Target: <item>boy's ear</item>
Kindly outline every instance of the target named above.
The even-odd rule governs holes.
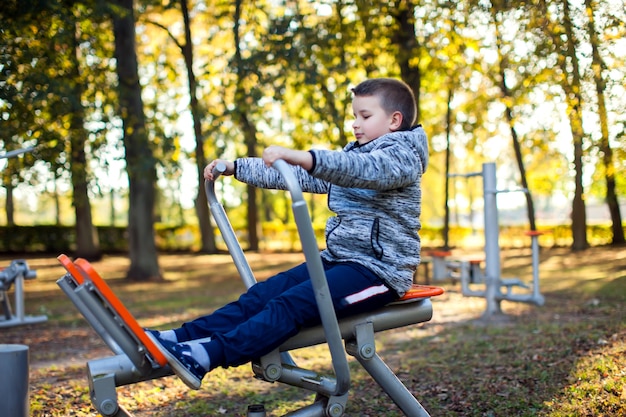
[[[399,129],[402,124],[403,120],[403,116],[401,112],[400,111],[396,111],[391,115],[390,130],[395,131]]]

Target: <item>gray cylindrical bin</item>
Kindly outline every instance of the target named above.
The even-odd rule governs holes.
[[[0,416],[5,417],[28,417],[29,413],[29,369],[28,346],[16,344],[0,344],[0,390],[3,394],[2,402],[0,400]]]
[[[265,408],[263,404],[253,404],[248,406],[247,417],[265,417],[266,413]]]

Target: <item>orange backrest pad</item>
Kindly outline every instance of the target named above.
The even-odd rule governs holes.
[[[167,360],[158,348],[146,334],[144,330],[138,323],[133,316],[113,292],[105,281],[100,276],[90,264],[89,262],[83,259],[78,259],[72,263],[67,256],[61,254],[58,258],[69,273],[76,279],[77,283],[81,284],[85,281],[85,277],[90,280],[97,289],[127,326],[128,328],[146,348],[148,352],[159,365],[164,366],[167,364]]]
[[[78,285],[84,284],[84,278],[81,273],[76,267],[69,257],[64,254],[60,254],[57,258],[62,265],[63,265],[67,272],[69,272],[75,280]]]

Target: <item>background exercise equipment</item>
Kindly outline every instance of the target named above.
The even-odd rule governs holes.
[[[30,269],[25,260],[13,260],[9,266],[0,272],[0,304],[2,307],[2,315],[0,318],[0,328],[39,323],[47,321],[47,315],[42,315],[34,316],[25,314],[24,287],[24,281],[34,279],[37,277],[36,271]],[[14,293],[14,298],[15,312],[13,312],[9,296],[9,291],[13,285],[15,286]]]
[[[482,177],[483,181],[484,217],[484,242],[485,266],[484,270],[480,268],[481,261],[457,259],[450,259],[451,251],[435,251],[432,256],[433,272],[433,281],[442,281],[453,276],[461,281],[462,294],[466,296],[486,298],[487,303],[483,318],[488,319],[502,314],[501,300],[534,304],[540,306],[544,304],[545,300],[539,289],[539,252],[538,237],[543,233],[535,231],[530,231],[526,233],[531,239],[532,263],[533,278],[530,285],[518,278],[502,278],[501,273],[497,197],[499,193],[522,192],[528,192],[523,189],[497,189],[496,168],[495,163],[485,163],[482,167],[482,171],[465,174],[453,174],[449,176],[472,177]],[[517,287],[526,290],[522,292],[514,291]]]

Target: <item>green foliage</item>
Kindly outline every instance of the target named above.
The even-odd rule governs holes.
[[[66,253],[76,249],[75,228],[71,226],[37,225],[39,226],[0,226],[0,253]],[[177,226],[157,224],[155,228],[157,249],[162,252],[197,251],[200,245],[199,231],[195,225],[185,225]],[[296,226],[293,222],[284,223],[278,219],[262,222],[261,248],[269,251],[286,252],[301,251],[301,244]],[[97,231],[102,251],[106,253],[123,253],[128,251],[127,229],[123,227],[105,226],[97,226]],[[539,238],[540,245],[544,247],[566,247],[572,244],[571,227],[566,225],[543,226],[539,229],[546,233]],[[503,226],[500,230],[499,244],[503,248],[530,247],[530,238],[524,234],[528,229],[521,226]],[[482,241],[481,231],[475,231],[468,227],[459,227],[455,226],[450,228],[450,242],[453,247],[458,248],[473,246]],[[425,226],[420,232],[423,250],[437,248],[443,246],[442,228]],[[609,225],[594,225],[588,227],[589,241],[592,246],[603,246],[611,243],[612,233]],[[318,221],[313,224],[319,247],[324,248],[324,221]],[[247,241],[247,231],[244,223],[240,222],[233,227],[244,247]],[[219,250],[227,250],[217,230]]]
[[[240,39],[235,46],[233,1],[188,2],[201,125],[200,137],[190,138],[187,68],[180,51],[185,44],[180,5],[177,1],[150,1],[136,2],[138,63],[151,150],[159,161],[160,206],[176,205],[180,199],[194,198],[181,194],[182,170],[197,158],[192,140],[198,140],[209,158],[246,156],[249,152],[239,119],[244,113],[256,131],[257,155],[265,145],[278,144],[304,149],[311,147],[339,148],[350,140],[350,86],[368,76],[410,77],[419,95],[421,117],[431,141],[431,166],[424,178],[424,222],[435,222],[443,216],[444,151],[450,139],[453,173],[473,171],[484,161],[496,159],[507,168],[514,159],[504,107],[512,109],[513,125],[519,135],[531,193],[545,198],[558,193],[572,198],[571,148],[563,105],[567,98],[561,85],[570,78],[575,56],[564,51],[563,2],[466,2],[418,3],[390,1],[318,2],[242,2],[237,26]],[[85,168],[92,196],[127,187],[117,170],[124,168],[118,104],[109,3],[99,1],[7,0],[0,11],[4,27],[0,31],[0,123],[4,150],[36,145],[38,152],[8,161],[1,171],[7,192],[25,181],[38,191],[67,187],[72,157],[68,139],[77,135],[70,122],[82,106],[88,158]],[[613,148],[618,197],[625,196],[624,99],[624,11],[619,2],[592,2],[603,63],[609,125],[609,142]],[[599,163],[603,152],[597,148],[596,100],[593,88],[584,88],[582,107],[590,122],[585,124],[585,168],[595,167],[586,192],[601,199],[606,193],[603,177],[608,168]],[[574,33],[583,51],[589,47],[584,9],[573,6]],[[262,217],[284,218],[283,200],[271,196],[264,200]],[[592,68],[581,58],[583,86],[591,86]],[[451,125],[445,121],[450,96]],[[508,96],[501,95],[505,74]],[[516,179],[518,170],[511,168],[507,176]],[[469,187],[458,195],[468,199]],[[78,72],[73,70],[72,61],[78,59]],[[83,93],[71,95],[77,85]],[[240,187],[237,199],[245,195]]]

